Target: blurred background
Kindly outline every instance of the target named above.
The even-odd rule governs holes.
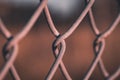
[[[52,49],[52,44],[55,39],[55,38],[50,31],[48,27],[45,17],[46,16],[42,13],[32,29],[29,33],[20,43],[19,54],[15,62],[15,66],[22,80],[44,80],[54,60],[55,60]],[[91,26],[88,15],[86,15],[86,16],[82,22],[73,34],[68,38],[66,40],[67,47],[66,52],[63,58],[63,61],[69,73],[73,79],[74,80],[82,80],[91,63],[95,56],[93,50],[93,43],[96,37],[93,32],[91,28]],[[23,28],[37,8],[39,4],[39,0],[0,0],[0,16],[2,19],[4,23],[13,35],[14,36]],[[56,27],[61,34],[65,33],[71,26],[79,16],[84,9],[86,5],[86,4],[85,0],[48,0],[48,6],[50,10],[53,20],[56,26]],[[117,0],[96,0],[93,7],[92,7],[96,21],[98,27],[101,32],[105,31],[113,22],[117,16],[119,12],[119,6]],[[106,38],[106,46],[102,58],[107,69],[110,73],[111,74],[115,72],[118,68],[120,65],[120,44],[119,46],[120,40],[119,34],[120,32],[120,23],[116,28],[111,35]],[[0,69],[4,63],[4,60],[2,54],[2,50],[4,45],[7,41],[4,37],[0,31]],[[97,66],[94,72],[90,78],[90,80],[104,80],[104,78],[101,72]],[[59,69],[58,69],[55,75],[54,76],[53,80],[65,80]],[[9,73],[4,80],[12,80],[12,79]],[[119,76],[116,80],[120,80],[120,76]]]

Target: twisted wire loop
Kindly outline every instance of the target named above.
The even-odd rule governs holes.
[[[3,79],[7,73],[10,68],[12,73],[12,74],[16,80],[20,80],[20,79],[13,65],[14,62],[17,56],[18,52],[18,44],[29,32],[35,23],[42,11],[45,6],[46,4],[47,6],[47,0],[43,0],[45,1],[42,1],[38,8],[33,15],[29,21],[25,26],[22,31],[18,33],[15,37],[8,41],[5,45],[4,52],[8,52],[6,53],[9,54],[4,56],[6,57],[7,56],[7,59],[5,63],[0,71],[0,80],[4,80]],[[0,20],[0,28],[5,37],[8,38],[11,36],[10,32],[8,31],[2,22],[1,17]]]
[[[59,37],[56,38],[55,42],[53,44],[54,49],[55,47],[54,51],[56,53],[57,52],[58,52],[57,46],[60,44],[61,46],[61,50],[60,48],[59,54],[57,53],[58,55],[50,70],[46,79],[49,80],[51,80],[57,69],[62,60],[63,56],[64,55],[66,46],[64,40],[70,36],[76,29],[81,22],[84,18],[88,12],[89,10],[92,6],[94,2],[94,0],[90,0],[90,1],[84,10],[73,25],[71,26],[69,30],[64,33],[65,34],[60,35],[59,34],[57,30],[55,29],[57,28],[55,28],[51,18],[50,19],[50,14],[48,17],[47,15],[48,22],[50,26],[53,26],[52,28],[50,27],[51,30],[54,35],[55,35],[55,32],[57,36],[59,35]],[[69,79],[67,80],[71,80],[72,79],[68,76],[70,75],[68,75],[65,77]],[[49,13],[46,9],[47,9],[47,7],[45,8],[46,14]]]
[[[102,73],[107,80],[113,80],[119,76],[120,74],[120,65],[119,67],[114,73],[110,75],[110,74],[107,70],[105,66],[101,57],[105,48],[105,38],[109,36],[115,29],[118,24],[119,24],[120,20],[120,12],[117,17],[111,26],[104,32],[100,32],[95,21],[92,10],[92,7],[95,1],[96,0],[86,0],[87,2],[87,4],[85,8],[78,18],[68,30],[63,34],[59,33],[59,32],[54,24],[52,17],[50,13],[47,5],[48,1],[49,0],[39,0],[41,1],[38,7],[26,25],[25,25],[23,29],[13,37],[13,36],[10,32],[6,27],[0,17],[0,30],[5,38],[7,39],[7,41],[3,49],[3,56],[5,59],[5,63],[0,70],[0,80],[3,80],[8,72],[9,71],[10,71],[12,78],[16,80],[21,80],[15,68],[14,63],[17,57],[18,53],[19,46],[19,42],[29,33],[36,21],[39,17],[40,15],[43,10],[46,17],[46,21],[48,22],[48,25],[52,33],[55,37],[55,39],[53,42],[53,53],[55,57],[55,59],[49,71],[48,72],[46,77],[45,80],[52,80],[53,76],[54,76],[57,69],[60,68],[61,71],[64,77],[68,80],[72,80],[72,79],[65,66],[65,65],[62,60],[66,50],[66,44],[65,40],[74,32],[87,14],[88,12],[90,19],[91,25],[92,25],[91,27],[93,31],[96,36],[96,38],[94,41],[94,45],[93,45],[95,56],[95,57],[90,66],[84,78],[82,79],[87,80],[88,80],[92,74],[94,70],[97,65],[97,63],[99,67],[102,72]]]
[[[92,26],[93,31],[96,36],[99,36],[101,34],[97,27],[96,23],[95,22],[94,15],[93,17],[92,7],[89,11],[89,15]],[[103,59],[100,59],[98,65],[99,63],[99,66],[104,76],[107,77],[109,76],[109,74],[106,69],[102,60]],[[100,44],[95,44],[94,47],[94,51],[96,56],[98,55],[95,53],[99,53],[100,49]],[[105,39],[103,37],[103,43],[105,43]],[[87,1],[88,1],[89,0],[87,0]]]
[[[54,54],[55,52],[56,62],[54,62],[54,64],[57,63],[55,64],[57,65],[53,65],[46,78],[46,80],[51,80],[54,75],[57,68],[59,66],[60,68],[60,69],[64,75],[67,80],[71,80],[71,78],[67,71],[63,62],[62,63],[62,59],[60,59],[61,57],[62,58],[65,52],[66,44],[65,45],[65,40],[62,40],[60,44],[60,50],[56,47],[58,46],[52,46],[54,47],[53,50]],[[50,13],[47,6],[45,6],[44,13],[45,11],[47,21],[48,21],[49,26],[51,31],[52,31],[53,35],[55,35],[56,38],[60,36],[60,34],[57,29],[56,29],[51,17]],[[59,59],[58,57],[59,55],[60,57]],[[60,66],[59,65],[60,64]]]
[[[1,19],[0,20],[0,29],[6,39],[9,41],[9,37],[10,39],[12,35],[11,34],[7,29],[3,23]],[[19,80],[20,80],[20,78],[13,64],[12,63],[10,69],[11,75],[12,75],[14,79]],[[6,62],[6,65],[3,66],[2,70],[0,72],[0,80],[2,80],[6,74],[8,69],[9,68],[5,68],[4,66],[5,66],[9,65],[10,63],[11,62]],[[3,54],[3,55],[5,59],[5,60],[10,61],[9,57],[10,59],[10,54],[15,54],[15,51],[17,51],[18,47],[17,49],[17,44],[15,48],[14,47],[14,51],[10,52],[12,53],[7,53],[7,55],[5,51]],[[15,49],[16,49],[17,50],[15,50]],[[17,55],[17,54],[16,53],[16,55]],[[7,65],[7,63],[8,63],[8,64]]]
[[[93,72],[98,63],[99,63],[99,66],[104,76],[107,78],[109,77],[109,80],[113,80],[120,75],[120,70],[118,69],[114,74],[110,76],[109,72],[107,71],[105,67],[101,58],[102,55],[105,47],[105,38],[109,36],[114,30],[116,28],[120,21],[120,12],[118,15],[115,21],[114,22],[105,32],[101,33],[100,32],[97,27],[95,21],[92,11],[92,9],[90,9],[89,12],[90,19],[92,26],[93,31],[97,37],[96,38],[94,42],[95,43],[94,46],[95,54],[96,56],[88,70],[87,74],[85,76],[84,80],[88,80]]]

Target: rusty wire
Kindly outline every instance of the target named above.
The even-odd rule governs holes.
[[[95,1],[96,0],[86,0],[88,3],[83,11],[78,18],[74,23],[64,34],[59,34],[61,33],[57,30],[55,25],[54,24],[53,20],[51,16],[48,8],[47,5],[48,0],[41,0],[41,2],[38,7],[37,9],[32,16],[28,22],[20,32],[14,36],[13,37],[10,31],[9,31],[3,22],[1,18],[0,19],[0,30],[4,36],[8,41],[6,43],[4,48],[3,49],[3,56],[5,59],[5,63],[1,69],[0,70],[0,80],[3,80],[10,69],[12,73],[11,74],[15,80],[21,80],[19,75],[18,74],[16,69],[15,68],[14,63],[19,51],[19,42],[25,37],[26,37],[29,32],[32,28],[36,21],[39,17],[43,11],[46,17],[46,21],[48,22],[49,27],[51,31],[55,37],[56,38],[53,42],[53,54],[55,55],[55,59],[56,58],[47,74],[46,79],[44,80],[51,80],[55,74],[57,69],[60,68],[61,71],[67,80],[72,80],[72,78],[66,68],[64,63],[63,63],[62,59],[64,55],[66,50],[66,46],[67,46],[65,41],[77,28],[87,14],[88,13],[89,13],[90,21],[92,25],[91,27],[96,36],[96,38],[94,41],[94,45],[93,45],[95,56],[95,57],[90,66],[87,72],[86,73],[85,77],[82,79],[86,80],[90,80],[89,79],[93,72],[96,66],[99,65],[100,69],[101,69],[102,73],[106,79],[110,80],[114,80],[116,78],[120,75],[120,67],[119,65],[118,70],[111,75],[110,74],[107,70],[103,62],[101,57],[105,48],[105,38],[109,36],[115,29],[119,23],[120,21],[120,15],[119,13],[117,17],[111,26],[104,32],[100,32],[95,21],[92,10],[92,7]],[[61,46],[60,47],[60,48],[57,47]]]

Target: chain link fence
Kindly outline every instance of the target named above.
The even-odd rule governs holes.
[[[88,14],[89,17],[91,30],[94,34],[96,36],[93,42],[94,44],[92,45],[94,50],[94,58],[86,71],[86,73],[83,78],[83,80],[89,80],[95,69],[98,65],[101,72],[101,73],[104,77],[107,80],[113,80],[117,79],[120,75],[120,65],[116,67],[118,67],[118,69],[111,74],[108,70],[102,58],[102,56],[104,53],[104,52],[106,45],[106,38],[112,35],[113,31],[115,30],[118,25],[120,21],[120,16],[119,12],[118,14],[112,23],[107,29],[102,32],[98,29],[98,27],[94,18],[93,11],[92,9],[95,2],[95,0],[86,0],[86,4],[85,8],[79,16],[78,18],[67,31],[64,32],[66,33],[61,34],[56,27],[51,16],[48,6],[47,7],[48,0],[42,0],[38,7],[33,14],[27,23],[20,32],[19,32],[14,36],[6,26],[1,18],[0,19],[0,28],[1,34],[5,37],[6,41],[3,47],[3,51],[2,55],[3,55],[5,61],[0,70],[0,80],[2,80],[6,77],[7,73],[10,73],[13,78],[13,79],[17,80],[21,80],[21,79],[18,73],[19,73],[15,67],[14,62],[15,62],[19,52],[19,46],[21,41],[27,36],[37,20],[43,11],[46,18],[46,23],[47,21],[50,30],[54,36],[55,38],[52,45],[52,49],[55,59],[51,65],[51,66],[49,69],[48,73],[46,73],[46,75],[45,80],[52,80],[56,73],[57,69],[61,69],[60,70],[62,74],[65,78],[67,80],[72,80],[72,78],[67,69],[65,65],[68,65],[64,63],[63,58],[66,52],[66,46],[67,48],[66,39],[68,38],[74,33],[79,26],[83,20]],[[74,66],[74,63],[73,64]]]

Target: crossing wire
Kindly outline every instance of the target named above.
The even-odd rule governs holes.
[[[66,39],[74,33],[72,32],[75,32],[79,25],[83,20],[88,13],[89,15],[89,16],[91,24],[91,29],[94,33],[96,37],[95,41],[94,39],[94,44],[93,46],[94,50],[94,54],[95,56],[89,68],[86,72],[85,77],[84,76],[83,80],[89,80],[90,77],[95,69],[96,66],[98,65],[100,68],[102,72],[102,73],[106,79],[107,80],[113,80],[119,76],[120,74],[120,64],[117,70],[111,75],[105,66],[103,61],[101,57],[103,55],[103,51],[104,51],[106,45],[105,41],[107,37],[111,35],[116,28],[120,21],[120,12],[112,24],[104,32],[100,32],[100,30],[99,30],[95,20],[94,17],[94,15],[92,11],[93,4],[95,3],[95,0],[86,0],[87,4],[85,8],[79,16],[78,18],[73,24],[65,33],[61,34],[57,29],[53,21],[51,14],[50,14],[48,6],[47,7],[48,0],[41,0],[41,1],[38,7],[34,13],[31,17],[28,22],[21,31],[14,36],[12,34],[7,28],[2,19],[0,17],[0,30],[3,36],[6,38],[7,42],[6,42],[4,47],[3,48],[3,56],[5,60],[5,62],[0,70],[0,80],[3,80],[8,72],[10,72],[13,79],[17,80],[21,80],[21,79],[14,65],[14,63],[18,54],[19,50],[19,43],[23,38],[27,36],[27,35],[34,25],[37,20],[43,11],[46,17],[46,21],[48,22],[49,28],[52,33],[55,37],[55,39],[53,42],[53,55],[55,55],[55,59],[53,63],[48,72],[47,74],[46,72],[46,76],[45,80],[52,80],[52,79],[55,74],[57,69],[60,68],[61,71],[64,76],[65,76],[66,80],[72,80],[72,78],[69,72],[65,66],[64,62],[62,60],[66,50]]]

